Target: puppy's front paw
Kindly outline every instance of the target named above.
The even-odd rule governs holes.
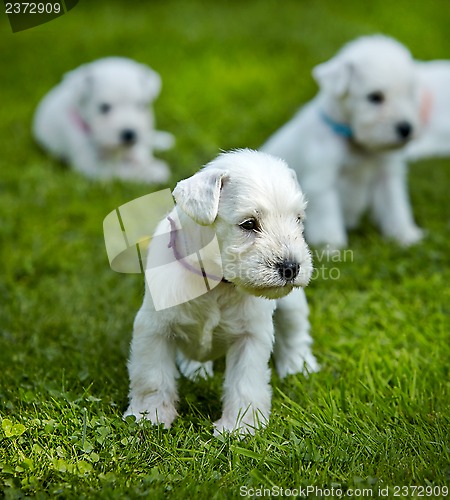
[[[309,348],[303,352],[289,351],[285,351],[282,356],[277,356],[276,363],[277,371],[281,379],[289,375],[294,375],[300,373],[306,376],[309,374],[317,372],[320,370],[320,366],[315,357],[309,350]]]
[[[170,171],[166,163],[161,160],[149,159],[143,163],[137,163],[133,162],[120,165],[119,167],[115,169],[115,177],[128,181],[137,182],[144,182],[150,184],[161,184],[166,183],[170,175]]]
[[[224,434],[230,434],[235,433],[243,438],[246,435],[254,435],[257,429],[256,425],[244,424],[239,424],[234,420],[229,420],[222,418],[220,420],[214,423],[214,436],[217,437]]]
[[[148,178],[149,182],[155,183],[162,184],[167,182],[170,176],[170,171],[167,164],[163,161],[154,159],[147,167],[148,174]]]
[[[347,248],[348,244],[347,234],[344,226],[338,224],[328,223],[324,225],[321,222],[321,216],[314,217],[315,221],[310,219],[314,219],[308,215],[308,223],[305,228],[305,234],[307,242],[312,246],[319,249],[321,252],[324,251],[331,254],[336,250]]]
[[[236,433],[242,437],[246,435],[254,435],[256,431],[265,427],[266,427],[268,420],[260,410],[254,410],[250,408],[247,411],[240,413],[235,417],[231,416],[222,415],[221,419],[214,423],[214,436],[216,437],[222,434],[232,433]]]
[[[416,226],[411,226],[395,237],[399,244],[406,247],[415,244],[419,242],[424,238],[425,234],[424,230]]]
[[[128,408],[124,414],[124,418],[130,415],[134,415],[137,421],[144,418],[156,425],[163,424],[166,429],[170,427],[172,423],[177,416],[177,412],[173,403],[167,401],[163,401],[158,397],[153,395],[148,397],[140,399],[132,399]]]
[[[165,151],[173,147],[175,143],[175,137],[171,133],[162,131],[155,131],[153,138],[153,145],[155,149],[161,151]]]

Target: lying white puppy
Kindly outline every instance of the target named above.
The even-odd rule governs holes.
[[[112,57],[98,60],[81,66],[65,75],[63,81],[48,93],[38,106],[34,119],[33,130],[36,140],[52,155],[71,164],[75,169],[89,177],[101,179],[120,178],[126,180],[161,183],[166,182],[169,176],[169,169],[164,162],[153,157],[153,150],[170,148],[174,140],[170,133],[155,131],[153,113],[149,106],[159,94],[161,83],[159,75],[149,67],[126,58]]]
[[[263,145],[262,150],[285,159],[296,171],[308,201],[308,216],[305,229],[306,240],[313,245],[327,244],[334,248],[346,247],[347,243],[346,228],[355,228],[366,209],[370,209],[374,219],[384,236],[394,239],[406,246],[422,239],[422,232],[414,222],[407,191],[407,175],[404,155],[401,150],[417,133],[420,125],[419,108],[420,97],[415,64],[406,48],[391,38],[377,35],[360,38],[346,45],[334,58],[314,68],[313,74],[320,86],[319,94]]]
[[[431,61],[429,62],[418,62],[417,65],[422,93],[422,106],[421,111],[423,123],[422,131],[419,137],[408,145],[406,149],[406,155],[409,160],[416,160],[429,157],[450,156],[450,61]]]
[[[312,271],[311,256],[303,237],[303,223],[305,203],[294,173],[283,161],[262,153],[246,150],[221,155],[192,177],[179,182],[173,193],[177,206],[159,225],[149,247],[146,276],[146,291],[143,304],[135,320],[129,365],[130,381],[130,403],[125,415],[135,415],[169,427],[177,415],[175,406],[178,398],[176,385],[177,365],[185,375],[192,377],[199,373],[211,373],[211,361],[226,354],[222,418],[215,424],[216,433],[238,429],[242,433],[250,433],[267,422],[271,405],[270,372],[268,365],[274,342],[273,314],[277,304],[280,329],[277,333],[274,353],[277,369],[281,377],[291,373],[317,371],[318,365],[311,352],[307,305],[302,287],[307,286]],[[206,283],[209,291],[192,300],[185,301],[189,294]]]

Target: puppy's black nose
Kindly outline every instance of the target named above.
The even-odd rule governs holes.
[[[287,281],[293,281],[299,273],[300,268],[300,264],[294,261],[285,261],[277,265],[279,274],[281,278]]]
[[[135,131],[131,129],[123,129],[120,134],[120,138],[123,144],[130,145],[135,143],[137,139],[137,135]]]
[[[397,132],[400,138],[403,139],[407,139],[412,135],[413,129],[412,125],[408,122],[404,121],[405,122],[399,122],[396,127]]]

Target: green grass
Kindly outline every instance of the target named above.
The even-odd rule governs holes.
[[[448,32],[450,13],[447,0],[385,2],[332,1],[207,1],[84,2],[60,19],[28,31],[11,35],[4,14],[0,19],[1,106],[0,205],[0,487],[5,498],[237,498],[241,488],[308,487],[373,488],[373,498],[381,488],[399,486],[448,486],[450,475],[449,320],[450,160],[428,161],[411,166],[410,185],[416,219],[429,232],[423,244],[406,250],[384,241],[368,222],[351,236],[352,259],[332,264],[340,279],[316,278],[307,290],[316,352],[323,370],[307,379],[298,375],[282,382],[273,375],[273,413],[268,429],[245,441],[212,438],[212,421],[220,415],[221,372],[197,385],[181,379],[180,417],[170,431],[122,420],[128,389],[126,362],[133,320],[142,298],[143,284],[141,276],[116,274],[109,269],[103,242],[102,220],[112,209],[149,191],[147,186],[92,183],[47,158],[33,143],[29,130],[33,109],[44,93],[59,80],[61,74],[86,61],[112,54],[129,56],[151,65],[163,75],[163,92],[156,105],[158,127],[176,134],[178,145],[164,156],[174,169],[170,187],[214,157],[221,148],[257,147],[316,91],[309,70],[332,55],[343,42],[364,33],[385,32],[401,39],[421,59],[449,57]]]

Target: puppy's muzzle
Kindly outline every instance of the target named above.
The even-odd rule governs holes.
[[[278,272],[281,278],[287,282],[291,282],[295,280],[300,270],[300,264],[294,261],[284,261],[277,265]]]
[[[396,132],[398,136],[400,139],[405,141],[411,138],[413,131],[413,127],[410,123],[406,121],[401,121],[403,122],[399,122],[396,126]]]
[[[135,130],[131,129],[125,129],[120,132],[120,141],[125,145],[130,146],[136,143],[137,139],[137,134]]]

